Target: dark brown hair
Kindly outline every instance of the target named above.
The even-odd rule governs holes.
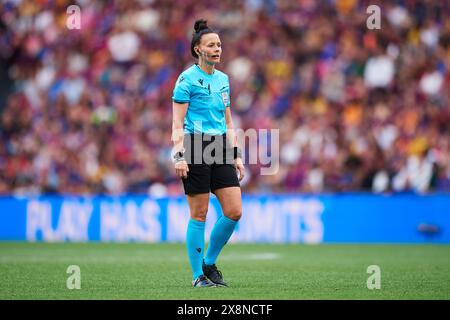
[[[191,53],[194,58],[198,58],[198,55],[194,48],[196,46],[200,43],[201,39],[201,37],[205,34],[212,33],[216,33],[211,29],[209,28],[207,24],[207,20],[201,19],[196,21],[195,20],[194,29],[194,30],[191,43]]]

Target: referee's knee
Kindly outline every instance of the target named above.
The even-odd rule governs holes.
[[[191,211],[191,218],[198,221],[205,222],[206,220],[206,218],[208,209],[207,207],[205,208],[200,208],[197,210]]]
[[[227,217],[232,220],[237,221],[241,218],[242,214],[242,208],[240,207],[234,207],[236,208],[231,208],[225,211],[224,214]]]

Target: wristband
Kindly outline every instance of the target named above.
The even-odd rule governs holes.
[[[234,159],[241,158],[242,160],[242,152],[240,148],[238,147],[234,147]]]

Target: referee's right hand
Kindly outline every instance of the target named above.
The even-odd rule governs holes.
[[[187,172],[189,172],[189,170],[187,162],[183,160],[183,161],[176,162],[175,165],[176,174],[181,178],[187,178]]]

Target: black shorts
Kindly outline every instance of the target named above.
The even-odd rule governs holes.
[[[213,192],[218,189],[229,187],[240,187],[237,171],[234,165],[233,153],[232,149],[227,142],[225,135],[213,136],[192,134],[190,135],[185,135],[184,144],[186,150],[185,155],[189,170],[187,173],[187,178],[182,178],[185,194],[196,194]],[[195,143],[195,139],[200,139]]]
[[[184,187],[185,193],[189,195],[194,194],[206,193],[213,192],[218,189],[222,188],[240,186],[236,170],[234,166],[230,164],[188,164],[189,170],[187,177],[182,179]]]

